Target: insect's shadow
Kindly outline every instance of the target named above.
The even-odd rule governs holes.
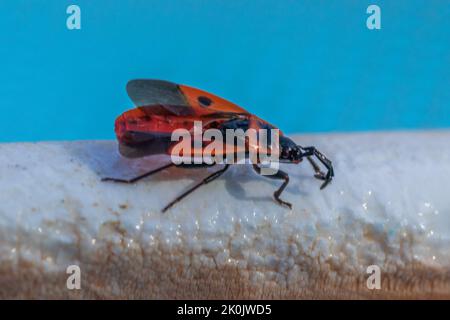
[[[244,166],[239,165],[232,169],[223,178],[225,181],[225,187],[230,194],[237,199],[248,201],[257,201],[274,202],[273,194],[282,184],[284,180],[276,180],[269,177],[259,175],[254,172],[250,165]],[[295,180],[291,179],[291,181],[284,191],[286,193],[302,196],[306,195],[305,191],[301,190]],[[255,192],[250,192],[254,195],[250,195],[249,189],[245,184],[250,184],[250,188],[255,189],[254,181],[258,181],[258,183],[264,184],[267,186],[271,186],[271,188],[261,187],[257,189],[264,189],[255,193],[262,195],[254,196]],[[306,176],[302,175],[302,179]]]
[[[87,166],[98,175],[99,182],[102,178],[108,177],[111,178],[128,179],[156,169],[171,163],[170,157],[166,156],[152,156],[136,159],[128,159],[121,156],[117,150],[117,143],[110,141],[85,141],[87,142],[70,144],[67,148],[73,159],[81,164]],[[217,180],[225,180],[225,188],[230,195],[237,199],[245,201],[256,201],[273,202],[273,192],[277,190],[281,185],[283,181],[270,178],[256,174],[253,170],[250,165],[236,165],[231,167],[228,171]],[[193,181],[187,187],[195,185],[210,174],[221,168],[218,164],[217,166],[188,169],[174,166],[138,181],[137,183],[154,184],[160,181],[178,181],[181,179],[188,179]],[[303,196],[307,193],[299,188],[298,179],[315,179],[303,173],[294,172],[291,168],[289,172],[292,180],[285,190],[285,192],[299,196]],[[255,181],[269,185],[274,189],[263,187],[255,193],[254,190],[257,186]],[[209,188],[213,182],[201,188]],[[250,196],[249,188],[253,189]],[[103,182],[106,183],[115,183],[113,182]],[[264,194],[258,194],[264,192]]]

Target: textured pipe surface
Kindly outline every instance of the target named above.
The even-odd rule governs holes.
[[[147,160],[129,161],[119,158],[114,141],[87,141],[60,143],[32,143],[0,144],[0,298],[319,298],[450,298],[450,132],[426,132],[317,135],[295,137],[302,146],[315,145],[334,161],[336,177],[330,186],[321,192],[308,163],[281,166],[290,173],[291,181],[283,196],[294,205],[292,211],[277,205],[271,195],[281,182],[255,175],[249,166],[236,165],[219,179],[202,188],[164,214],[159,209],[212,168],[187,170],[172,168],[134,184],[128,185],[99,181],[103,175],[129,176],[150,166]],[[81,290],[67,290],[66,267],[77,264],[81,270]],[[379,265],[381,272],[381,290],[369,290],[366,285],[368,265]]]

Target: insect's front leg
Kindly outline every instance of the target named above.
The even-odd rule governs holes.
[[[286,172],[279,170],[278,170],[276,174],[272,175],[267,175],[266,177],[274,179],[284,180],[283,184],[281,185],[279,189],[274,192],[274,197],[277,202],[281,205],[287,206],[290,209],[292,209],[292,204],[281,199],[280,198],[281,193],[282,193],[288,184],[289,182],[289,176]],[[258,165],[254,164],[253,167],[255,171],[259,174],[261,174],[261,169]]]
[[[314,177],[320,180],[325,180],[326,174],[321,171],[319,165],[313,160],[311,156],[308,156],[307,159],[311,165],[314,171],[315,172]]]
[[[324,182],[321,186],[320,189],[324,189],[331,181],[334,176],[334,170],[331,161],[327,158],[319,151],[314,147],[310,146],[312,147],[301,147],[301,149],[305,151],[304,152],[301,156],[306,156],[307,158],[313,166],[314,170],[315,170],[316,174],[315,176],[320,179],[324,180]],[[328,170],[326,174],[323,174],[318,167],[312,159],[310,159],[311,156],[315,156],[327,169]]]

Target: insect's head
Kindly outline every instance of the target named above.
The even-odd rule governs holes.
[[[301,161],[303,156],[302,155],[301,147],[293,142],[292,140],[284,136],[280,136],[280,161],[282,162],[297,163]]]

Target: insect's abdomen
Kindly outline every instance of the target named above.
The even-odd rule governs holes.
[[[132,109],[124,113],[117,118],[115,124],[115,131],[119,144],[119,149],[122,155],[128,157],[140,157],[148,155],[161,154],[169,154],[172,145],[178,142],[171,142],[171,136],[175,129],[185,129],[189,131],[193,129],[194,122],[201,119],[195,116],[191,117],[187,116],[183,117],[176,116],[161,105],[152,105]]]
[[[146,112],[145,108],[138,108],[130,110],[124,113],[117,118],[115,124],[115,131],[119,144],[119,151],[123,156],[133,158],[156,154],[162,154],[166,153],[170,146],[171,142],[171,133],[173,129],[171,126],[164,109],[158,110],[158,106],[152,106],[152,113]]]

